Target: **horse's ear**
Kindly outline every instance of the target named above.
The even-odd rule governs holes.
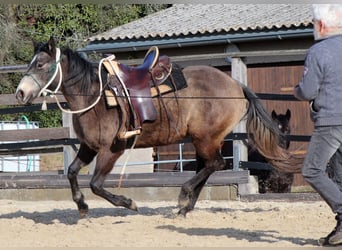
[[[291,116],[291,111],[288,109],[287,108],[286,115],[287,120],[290,120]]]
[[[272,119],[276,120],[277,118],[277,114],[274,109],[271,114],[272,115]]]
[[[55,54],[56,46],[55,38],[52,36],[51,36],[48,43],[48,47],[50,52],[52,52],[52,54]]]

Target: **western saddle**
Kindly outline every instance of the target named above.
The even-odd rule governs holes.
[[[159,52],[158,47],[154,46],[147,51],[143,63],[138,66],[129,66],[113,60],[113,57],[109,58],[103,62],[109,74],[109,84],[115,95],[115,103],[111,105],[119,105],[122,111],[123,121],[118,135],[120,139],[125,139],[141,133],[141,124],[145,122],[152,122],[156,120],[157,116],[157,112],[152,101],[152,97],[161,95],[161,93],[171,91],[170,87],[161,85],[169,76],[172,69],[172,65],[168,56],[159,56]],[[133,129],[129,131],[126,130],[132,126],[133,124]],[[107,100],[109,94],[107,90]]]

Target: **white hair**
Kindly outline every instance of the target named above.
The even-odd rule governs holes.
[[[324,22],[327,27],[342,27],[342,4],[314,4],[312,5],[313,9],[313,15],[315,20],[320,20]]]

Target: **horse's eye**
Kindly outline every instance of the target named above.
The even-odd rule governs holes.
[[[37,66],[38,69],[41,69],[42,68],[44,64],[42,63],[38,63]]]

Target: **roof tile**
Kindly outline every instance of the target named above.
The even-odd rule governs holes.
[[[163,38],[172,37],[220,33],[221,32],[231,32],[251,30],[261,30],[287,28],[303,26],[308,26],[312,24],[311,4],[176,4],[169,8],[152,14],[132,22],[114,28],[108,31],[89,38],[88,41],[105,40],[138,39]]]

